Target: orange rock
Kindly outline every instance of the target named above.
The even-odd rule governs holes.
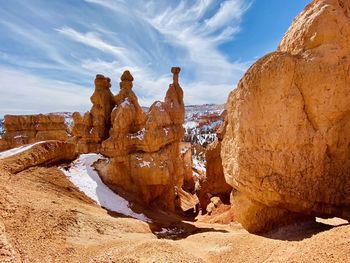
[[[81,116],[77,111],[73,115],[74,124],[72,130],[74,137],[72,140],[77,144],[77,149],[79,153],[98,152],[102,141],[108,138],[109,134],[109,130],[111,127],[111,113],[115,105],[113,94],[110,89],[111,87],[110,79],[99,74],[95,77],[95,89],[93,94],[90,99],[93,105],[90,111]]]
[[[2,138],[7,142],[9,148],[11,148],[26,144],[44,140],[59,140],[64,141],[68,139],[67,128],[65,122],[64,117],[60,115],[50,114],[45,115],[43,114],[39,114],[35,115],[5,115],[4,120],[5,133]]]
[[[17,173],[24,170],[34,166],[40,165],[44,165],[55,163],[61,161],[70,161],[76,158],[76,154],[75,149],[75,145],[72,143],[61,141],[54,140],[45,141],[36,143],[30,146],[30,145],[24,150],[16,154],[0,159],[0,167],[6,170],[11,173]]]
[[[221,156],[221,135],[218,135],[218,137],[213,143],[209,145],[205,152],[206,162],[206,173],[205,178],[202,179],[200,183],[200,187],[197,192],[202,210],[202,213],[204,213],[207,206],[210,202],[210,198],[213,196],[221,197],[220,198],[225,204],[229,204],[230,200],[230,194],[232,190],[232,186],[228,184],[225,180]]]
[[[230,94],[228,102],[228,122],[227,131],[222,144],[222,156],[226,181],[234,187],[243,202],[235,202],[239,220],[248,231],[257,232],[268,230],[271,221],[275,225],[294,214],[328,217],[335,216],[350,220],[350,94],[349,90],[350,76],[348,70],[350,66],[350,22],[349,17],[350,1],[326,0],[318,0],[311,3],[296,19],[284,37],[277,51],[267,55],[255,63],[247,72],[238,85],[237,89]],[[258,218],[259,223],[250,219]]]
[[[1,138],[0,139],[0,152],[3,151],[7,150],[8,148],[9,150],[9,146],[6,140]]]
[[[179,68],[174,68],[174,83],[170,85],[164,102],[157,101],[150,108],[146,115],[139,104],[136,96],[132,90],[132,84],[133,78],[129,71],[124,72],[121,78],[120,91],[115,98],[116,106],[112,113],[112,127],[109,138],[102,143],[101,152],[106,156],[111,157],[111,161],[107,164],[96,165],[103,180],[113,188],[118,187],[138,197],[140,201],[147,205],[154,204],[166,209],[174,210],[175,200],[175,186],[182,187],[184,172],[184,166],[180,154],[179,145],[183,135],[184,108],[183,97],[183,92],[178,82]]]
[[[192,158],[191,143],[184,142],[180,142],[180,152],[182,160],[184,175],[179,178],[183,179],[183,181],[178,184],[180,188],[182,186],[186,191],[190,192],[194,192],[195,188],[195,182],[192,170]]]

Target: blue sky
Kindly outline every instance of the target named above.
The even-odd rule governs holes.
[[[42,112],[69,111],[86,111],[91,107],[89,99],[93,91],[93,79],[97,73],[105,74],[112,79],[112,92],[117,93],[119,89],[119,78],[124,69],[129,69],[135,77],[134,88],[142,105],[148,106],[155,100],[162,100],[171,81],[170,66],[178,66],[182,68],[180,82],[184,90],[186,104],[224,103],[229,93],[235,86],[246,70],[258,58],[275,49],[294,18],[310,2],[305,0],[292,1],[270,0],[195,0],[189,1],[147,0],[30,0],[2,1],[0,11],[0,116],[7,114],[28,114]]]

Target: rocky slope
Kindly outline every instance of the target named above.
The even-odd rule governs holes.
[[[282,40],[277,51],[269,54],[257,61],[247,72],[239,83],[237,89],[231,93],[227,104],[228,112],[228,121],[227,132],[222,145],[222,156],[226,179],[237,191],[234,198],[235,215],[245,228],[252,232],[266,231],[272,227],[302,218],[318,216],[329,217],[336,216],[350,220],[350,85],[350,19],[349,15],[350,0],[318,0],[312,2],[295,20]]]
[[[337,226],[310,223],[287,227],[263,236],[249,234],[238,224],[225,225],[198,223],[182,221],[174,215],[155,212],[150,217],[153,222],[143,222],[102,208],[80,191],[57,167],[34,167],[23,171],[14,176],[0,169],[0,262],[168,262],[194,262],[198,263],[245,262],[349,262],[350,232],[350,225],[343,225],[339,220],[334,222]],[[145,213],[151,212],[139,210]]]

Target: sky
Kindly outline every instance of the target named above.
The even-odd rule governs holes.
[[[134,90],[138,97],[141,105],[148,106],[156,100],[162,100],[172,79],[170,68],[174,66],[181,66],[180,83],[184,91],[186,104],[225,103],[230,91],[234,89],[239,80],[250,65],[267,53],[275,50],[294,18],[310,2],[305,0],[290,1],[272,0],[135,0],[131,1],[123,0],[0,0],[0,117],[6,114],[25,114],[68,111],[87,111],[92,106],[89,100],[94,88],[93,81],[96,74],[104,74],[112,79],[112,93],[118,93],[120,76],[124,70],[129,69],[134,77]]]

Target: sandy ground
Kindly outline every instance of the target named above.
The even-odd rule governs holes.
[[[26,170],[15,175],[8,174],[4,171],[0,171],[0,262],[214,262],[350,262],[350,226],[341,220],[326,221],[289,226],[264,236],[248,234],[237,222],[226,225],[179,221],[175,216],[154,212],[149,214],[154,218],[154,223],[147,223],[106,211],[95,204],[87,197],[76,189],[63,173],[55,167],[48,168],[38,167]]]

